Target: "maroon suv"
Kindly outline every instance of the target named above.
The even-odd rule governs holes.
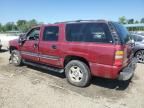
[[[19,38],[18,40],[14,40],[10,41],[10,48],[11,56],[10,58],[11,62],[17,66],[22,64],[25,64],[43,68],[46,69],[52,70],[53,72],[57,72],[61,73],[65,72],[68,82],[76,86],[80,86],[81,87],[85,86],[89,83],[92,76],[96,76],[106,78],[123,80],[127,80],[131,78],[133,74],[136,67],[136,61],[133,57],[133,51],[132,51],[134,44],[127,30],[121,24],[114,22],[102,20],[83,20],[79,21],[63,22],[53,24],[45,25],[38,26],[33,28],[27,33]]]

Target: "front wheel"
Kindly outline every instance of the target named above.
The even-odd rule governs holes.
[[[11,63],[15,65],[15,66],[19,66],[22,65],[22,59],[19,51],[15,50],[14,49],[11,53],[10,59]]]
[[[88,66],[83,62],[78,60],[73,60],[71,61],[66,65],[65,70],[65,74],[69,83],[76,86],[80,87],[84,87],[88,85],[90,81],[91,77],[90,70]]]

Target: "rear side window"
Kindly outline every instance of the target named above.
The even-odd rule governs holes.
[[[132,38],[127,29],[122,25],[118,23],[114,22],[113,23],[113,24],[117,32],[120,37],[121,42],[125,44],[126,43],[130,42],[132,39]]]
[[[103,23],[84,23],[80,24],[67,24],[66,29],[66,40],[69,41],[84,42],[93,42],[108,43],[112,43],[112,37],[107,25]]]
[[[45,27],[43,36],[43,40],[46,41],[58,41],[58,39],[59,27],[55,26],[48,26],[46,27]]]

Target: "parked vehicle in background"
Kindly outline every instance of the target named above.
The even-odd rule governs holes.
[[[134,54],[134,55],[137,59],[139,61],[137,62],[144,63],[144,36],[142,35],[135,34],[131,34],[133,38],[135,41]]]
[[[10,48],[9,47],[9,41],[14,39],[18,39],[19,36],[14,35],[10,34],[0,34],[0,38],[2,46],[1,48],[6,49]]]
[[[144,36],[144,31],[139,32],[141,31],[130,31],[131,34],[135,35],[139,35]]]
[[[21,65],[22,63],[51,70],[57,72],[61,73],[65,72],[68,82],[76,86],[83,87],[89,83],[92,76],[96,76],[106,78],[124,80],[122,81],[128,80],[133,76],[136,65],[136,60],[133,56],[132,48],[133,50],[133,44],[128,31],[121,24],[114,22],[102,20],[93,20],[85,21],[80,21],[64,22],[52,24],[39,26],[33,28],[26,34],[18,39],[10,41],[10,51],[11,55],[10,59],[13,64],[17,66]]]

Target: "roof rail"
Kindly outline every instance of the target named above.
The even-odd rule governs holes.
[[[72,21],[68,21],[62,22],[57,22],[54,24],[65,23],[72,23],[79,22],[83,22],[96,21],[107,21],[105,20],[76,20]]]

